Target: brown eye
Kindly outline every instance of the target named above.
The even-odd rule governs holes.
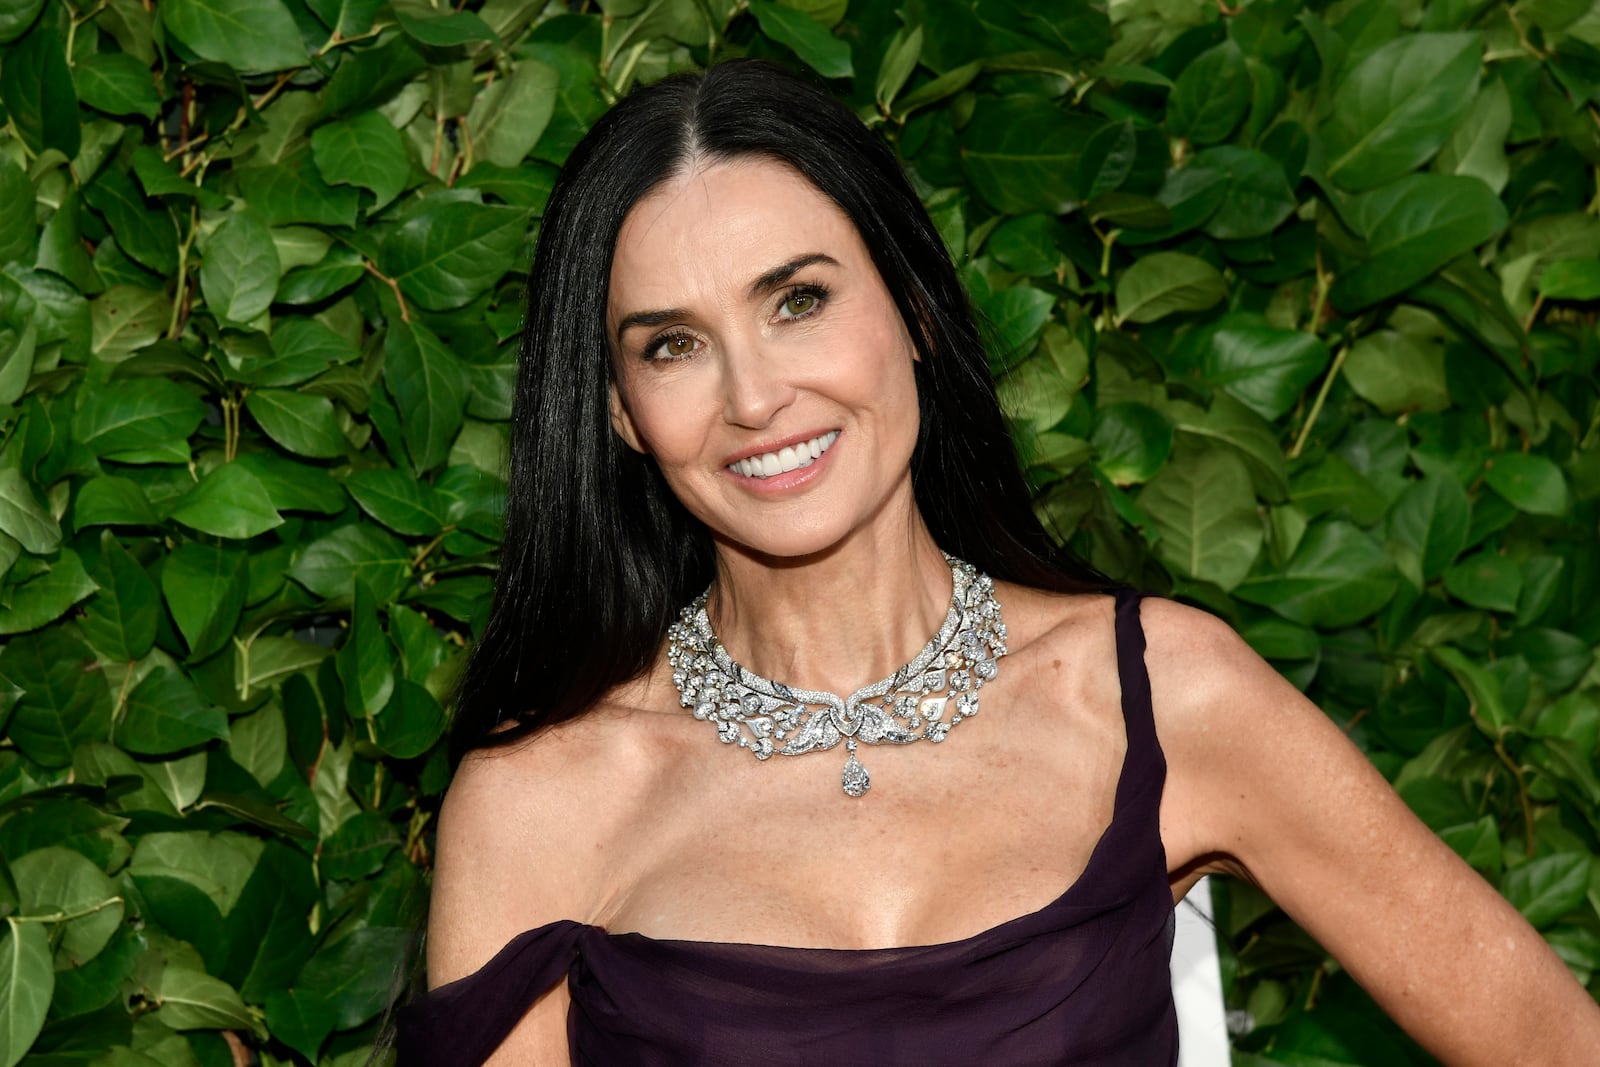
[[[667,361],[687,358],[693,355],[697,346],[697,341],[693,336],[685,333],[679,333],[662,337],[656,341],[646,357],[653,360],[663,360]]]

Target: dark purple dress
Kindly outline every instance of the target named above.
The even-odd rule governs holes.
[[[401,1012],[398,1041],[400,1067],[475,1067],[491,1054],[537,997],[564,978],[572,995],[567,1027],[573,1064],[582,1067],[712,1065],[817,1067],[847,1064],[970,1067],[1057,1067],[1061,1065],[1173,1065],[1177,1056],[1177,1029],[1169,972],[1174,913],[1157,818],[1166,765],[1155,735],[1136,590],[1118,591],[1115,634],[1128,748],[1116,791],[1114,815],[1078,881],[1044,908],[957,942],[886,949],[818,949],[653,939],[562,919],[519,935],[478,972],[429,992]]]

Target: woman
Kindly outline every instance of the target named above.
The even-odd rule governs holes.
[[[441,817],[428,950],[432,994],[406,1011],[401,1058],[420,1063],[751,1064],[1171,1064],[1177,1047],[1167,966],[1173,905],[1202,874],[1218,870],[1255,880],[1328,947],[1412,1034],[1449,1063],[1578,1063],[1600,1044],[1600,1012],[1532,929],[1414,818],[1342,733],[1216,618],[1162,598],[1146,598],[1057,553],[1031,514],[963,294],[937,235],[887,149],[827,94],[769,65],[736,61],[638,90],[599,122],[571,157],[550,200],[533,270],[513,442],[506,538],[494,610],[463,687],[456,735],[463,758]]]

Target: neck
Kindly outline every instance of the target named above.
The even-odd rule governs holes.
[[[888,676],[914,657],[942,625],[949,608],[952,584],[949,566],[914,506],[903,523],[874,523],[821,554],[797,559],[777,559],[719,546],[717,579],[707,609],[719,639],[736,661],[761,676],[792,686],[847,694]]]

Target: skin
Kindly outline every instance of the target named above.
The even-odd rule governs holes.
[[[562,918],[663,938],[851,948],[925,944],[965,938],[1048,904],[1078,877],[1108,822],[1125,748],[1110,597],[1053,595],[998,582],[1012,648],[977,717],[960,725],[945,744],[862,750],[874,787],[855,801],[836,786],[843,753],[762,763],[714,741],[708,727],[681,710],[664,659],[581,718],[506,750],[475,754],[462,763],[442,811],[429,938],[430,981],[436,986],[473,973],[519,932]],[[614,345],[613,427],[630,446],[653,456],[676,494],[713,532],[719,553],[712,619],[729,651],[754,671],[798,685],[848,692],[897,668],[937,630],[949,598],[948,572],[913,503],[908,463],[916,433],[913,347],[859,236],[843,214],[799,176],[776,162],[701,162],[639,203],[622,229],[613,268],[608,325]],[[1222,872],[1256,882],[1335,955],[1402,1026],[1447,1064],[1580,1064],[1600,1045],[1600,1011],[1531,927],[1409,812],[1367,760],[1316,707],[1213,615],[1154,597],[1141,610],[1157,732],[1169,766],[1160,819],[1175,902],[1205,873]],[[565,983],[538,999],[491,1064],[567,1063]],[[837,428],[840,441],[802,477],[766,486],[727,471],[729,459]],[[773,281],[773,269],[816,254],[828,257]]]

